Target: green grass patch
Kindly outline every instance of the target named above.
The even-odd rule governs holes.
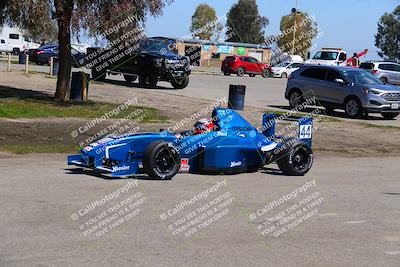
[[[43,153],[61,153],[65,154],[70,153],[76,153],[79,149],[80,148],[74,145],[5,145],[0,147],[0,150],[11,152],[17,154]]]
[[[143,122],[162,122],[168,119],[156,109],[147,107],[135,106],[131,105],[125,108],[120,104],[97,102],[69,102],[67,103],[55,101],[49,97],[38,97],[30,99],[22,98],[0,98],[0,118],[65,118],[69,117],[82,118],[93,118],[100,117],[112,111],[114,111],[113,115],[106,117],[110,119],[118,119],[126,117],[134,112],[141,115],[131,116],[134,119],[145,114]]]

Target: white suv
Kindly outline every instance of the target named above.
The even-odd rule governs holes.
[[[400,64],[397,64],[393,62],[374,62],[370,61],[372,62],[365,62],[360,65],[360,68],[362,68],[372,73],[373,74],[383,82],[386,83],[400,85]]]

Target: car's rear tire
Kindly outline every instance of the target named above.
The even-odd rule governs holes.
[[[393,119],[397,117],[398,115],[399,117],[399,113],[383,113],[381,114],[384,119]]]
[[[230,73],[224,72],[224,76],[230,76],[232,74]]]
[[[130,83],[136,81],[137,77],[138,76],[128,75],[123,75],[126,82]]]
[[[143,160],[143,165],[145,173],[149,175],[152,179],[168,180],[172,179],[178,172],[180,168],[181,161],[179,152],[172,146],[166,142],[162,141],[157,141],[149,144],[144,153]]]
[[[290,108],[295,108],[301,105],[304,101],[302,94],[297,88],[296,90],[292,90],[289,95],[289,104]]]
[[[266,78],[270,77],[270,73],[271,74],[269,70],[268,69],[264,69],[262,73],[262,77]]]
[[[277,163],[279,168],[285,175],[294,176],[302,176],[309,172],[312,166],[313,162],[313,153],[311,148],[299,140],[292,139],[285,143],[287,147],[279,156]]]
[[[184,78],[180,79],[173,79],[175,80],[171,81],[171,85],[176,89],[183,89],[187,87],[189,83],[189,76],[185,76]]]
[[[245,73],[245,69],[243,67],[239,67],[241,68],[238,68],[237,72],[237,76],[242,77],[243,77]]]
[[[139,83],[144,86],[148,88],[155,88],[157,84],[158,80],[157,76],[152,71],[148,70],[144,70],[139,76]]]
[[[363,113],[363,109],[361,103],[358,98],[353,97],[347,98],[344,104],[344,108],[346,115],[350,118],[359,118],[361,117]]]
[[[386,84],[388,83],[388,79],[384,77],[382,77],[381,76],[380,81]]]
[[[289,76],[285,73],[282,73],[281,78],[287,79],[286,78]]]

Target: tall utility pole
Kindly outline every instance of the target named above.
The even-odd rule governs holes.
[[[292,11],[294,14],[294,24],[293,35],[292,50],[291,54],[294,55],[295,51],[295,41],[296,37],[297,23],[297,14],[298,10],[297,12],[298,6],[298,0],[296,0],[296,4],[294,9],[292,9]]]

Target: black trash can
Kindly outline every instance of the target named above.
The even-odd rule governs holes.
[[[53,57],[53,64],[52,75],[54,76],[58,76],[59,68],[59,61],[58,57]]]
[[[246,87],[245,85],[230,85],[229,92],[228,108],[230,109],[237,110],[243,110],[244,108],[245,95]]]
[[[89,74],[82,72],[73,72],[72,74],[71,85],[70,96],[70,100],[85,101],[87,100],[88,96],[90,74]]]
[[[27,55],[26,51],[23,51],[19,53],[19,64],[26,64],[26,53]]]

